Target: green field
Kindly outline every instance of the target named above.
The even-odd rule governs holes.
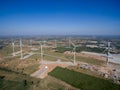
[[[65,69],[60,67],[56,67],[53,71],[48,74],[59,79],[66,82],[67,83],[77,88],[79,88],[83,90],[120,90],[120,85],[115,84],[108,80],[106,80],[95,77],[85,74],[78,72],[73,71],[68,69]]]

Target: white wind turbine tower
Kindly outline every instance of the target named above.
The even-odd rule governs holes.
[[[22,48],[22,42],[20,38],[20,45],[21,55],[21,59],[23,59]]]
[[[110,49],[110,42],[108,42],[107,45],[107,65],[109,61]]]
[[[43,49],[41,41],[38,43],[40,44],[41,54],[41,61],[43,64]]]
[[[15,45],[13,39],[12,41],[13,53],[12,55],[15,56]]]
[[[70,43],[73,45],[74,49],[73,47],[74,55],[74,66],[76,63],[76,47],[79,47],[77,46],[70,40]]]
[[[57,48],[57,40],[55,40],[55,46],[53,47]]]

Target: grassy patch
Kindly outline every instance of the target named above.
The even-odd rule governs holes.
[[[3,73],[1,74],[0,75],[3,75],[0,77],[4,76],[6,78],[0,78],[0,90],[28,90],[33,87],[31,86],[34,84],[30,83],[33,81],[34,82],[38,81],[37,80],[26,75],[21,74],[17,74],[9,71],[9,72],[3,70],[2,72],[0,69],[0,73]],[[25,82],[26,79],[26,84]]]
[[[57,47],[56,50],[56,52],[63,53],[66,51],[72,51],[72,48],[61,47]]]
[[[0,52],[3,56],[7,56],[12,53],[12,47],[8,46],[3,47],[1,50],[0,48]]]
[[[88,75],[78,72],[77,72],[70,70],[59,67],[56,67],[53,71],[48,74],[50,75],[57,78],[62,80],[63,81],[64,81],[69,84],[75,87],[79,88],[83,90],[120,90],[120,85],[115,84],[107,80],[102,79],[98,78]]]
[[[76,57],[77,61],[80,61],[92,64],[97,65],[103,65],[105,63],[103,61],[91,58],[86,57],[82,57],[78,56],[80,57]]]
[[[0,71],[0,90],[32,90],[33,87],[39,84],[38,82],[40,82],[40,79],[38,79],[31,77],[28,75],[27,75],[20,73],[17,72],[17,73],[14,71],[8,69],[7,71],[7,67],[5,70],[5,68],[1,68]]]
[[[0,80],[0,90],[28,90],[29,88],[29,86],[24,86],[23,82],[12,81],[8,80]]]
[[[9,46],[6,46],[1,49],[0,48],[0,52],[4,57],[12,54],[13,53],[13,49],[12,46],[8,45]],[[19,47],[15,47],[15,52],[20,50]]]
[[[24,72],[22,73],[28,74],[28,75],[34,72],[38,69],[39,65],[40,64],[37,64],[29,66],[25,68],[24,67]]]

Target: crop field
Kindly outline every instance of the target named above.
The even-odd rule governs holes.
[[[95,77],[85,74],[78,72],[77,72],[70,70],[59,67],[56,67],[53,71],[48,74],[50,75],[63,81],[64,81],[69,84],[77,88],[79,88],[83,90],[120,90],[120,85],[115,84],[108,80],[102,79]]]

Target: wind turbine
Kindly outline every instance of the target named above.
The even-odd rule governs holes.
[[[12,41],[13,53],[12,55],[15,56],[15,45],[13,39]]]
[[[107,45],[107,65],[109,61],[110,49],[110,42],[108,42]]]
[[[20,38],[20,45],[21,55],[21,59],[23,59],[22,48],[22,42]]]
[[[40,44],[41,54],[41,61],[43,64],[43,47],[41,41],[38,43]]]
[[[106,64],[108,65],[109,60],[110,56],[110,42],[108,40],[107,45],[107,46],[103,52],[106,52],[106,56],[105,54],[106,60]]]
[[[55,48],[57,48],[57,40],[55,40]]]
[[[73,49],[74,55],[74,59],[73,57],[74,61],[75,62],[73,62],[75,66],[76,62],[76,47],[79,47],[77,46],[70,40],[70,42],[73,46],[74,48]]]

